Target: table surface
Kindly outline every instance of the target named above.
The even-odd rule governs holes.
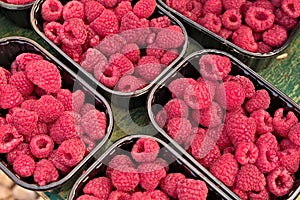
[[[286,53],[280,58],[274,59],[269,66],[269,67],[258,73],[267,80],[283,92],[297,103],[300,104],[300,51],[299,44],[300,46],[300,33],[284,53]],[[145,106],[133,109],[128,112],[128,110],[116,107],[112,105],[113,115],[114,113],[115,124],[112,136],[109,142],[112,142],[128,133],[134,134],[137,133],[149,133],[152,131],[156,131],[148,126],[149,123]],[[22,36],[30,38],[34,40],[48,50],[52,49],[31,29],[20,28],[16,26],[0,13],[0,38],[11,36]],[[68,191],[53,191],[49,192],[41,193],[42,196],[47,199],[64,199],[67,197]],[[300,200],[300,196],[296,199]]]

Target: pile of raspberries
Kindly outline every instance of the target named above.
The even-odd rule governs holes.
[[[297,26],[298,21],[300,14],[300,4],[299,0],[218,0],[166,0],[166,4],[187,17],[225,39],[250,52],[267,53],[282,46],[286,41],[291,30]]]
[[[62,82],[60,72],[56,65],[46,60],[40,55],[32,53],[23,53],[18,55],[11,65],[11,72],[0,66],[0,106],[2,115],[0,118],[0,154],[6,154],[7,162],[18,176],[23,178],[30,177],[39,185],[43,186],[55,181],[71,171],[96,145],[106,134],[106,117],[105,113],[98,110],[91,104],[85,102],[85,94],[81,89],[73,92],[68,89],[62,89]]]
[[[46,0],[42,5],[41,14],[44,21],[43,28],[46,37],[52,41],[57,45],[86,71],[92,74],[100,82],[108,88],[123,92],[133,92],[142,88],[152,81],[173,61],[177,58],[185,41],[185,37],[180,27],[172,24],[171,20],[167,16],[151,17],[156,8],[156,0],[139,0],[133,6],[131,1],[127,0],[73,0],[68,2],[64,5],[58,0]]]
[[[168,200],[172,199],[185,200],[203,200],[207,199],[208,189],[205,182],[187,177],[181,173],[179,169],[172,169],[173,173],[168,173],[168,163],[163,159],[159,157],[160,147],[158,143],[153,138],[142,138],[144,137],[138,139],[131,149],[131,157],[124,154],[117,155],[111,159],[107,167],[106,176],[95,178],[91,180],[84,186],[83,191],[84,194],[77,198],[77,200]]]
[[[243,199],[269,199],[273,196],[282,196],[288,194],[291,190],[294,182],[295,174],[298,170],[299,166],[300,138],[300,124],[294,112],[288,111],[283,108],[273,108],[269,94],[265,89],[256,89],[251,80],[244,76],[230,74],[232,66],[231,60],[225,56],[213,54],[204,54],[199,60],[197,67],[201,75],[198,79],[188,78],[178,78],[168,83],[168,89],[173,96],[155,116],[155,120],[159,126],[163,128],[167,134],[186,149],[200,164],[209,169],[212,174],[230,188]]]

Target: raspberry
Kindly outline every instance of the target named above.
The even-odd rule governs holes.
[[[106,8],[103,5],[96,1],[89,1],[84,4],[84,15],[85,17],[88,22],[89,23],[90,23],[95,20],[98,16],[100,16],[103,11]]]
[[[120,165],[112,171],[111,176],[112,183],[118,190],[126,192],[128,191],[132,191],[136,188],[140,181],[139,175],[136,170],[132,167],[127,166],[123,165]]]
[[[36,112],[32,112],[21,108],[16,108],[13,113],[11,117],[12,117],[12,124],[14,125],[18,132],[19,132],[25,135],[30,135],[37,125],[38,120],[38,116]]]
[[[36,112],[38,113],[39,117],[39,121],[47,123],[51,123],[55,121],[63,112],[64,111],[64,107],[62,103],[51,95],[44,95],[37,101],[36,108]]]
[[[107,8],[114,8],[117,4],[117,3],[121,1],[117,0],[99,0],[100,3]]]
[[[177,190],[178,199],[183,200],[205,200],[207,197],[208,193],[208,189],[205,183],[206,182],[204,182],[200,180],[188,179],[181,180],[183,181],[178,182]]]
[[[112,184],[110,179],[105,177],[98,177],[100,178],[95,178],[91,180],[84,186],[83,191],[86,194],[93,195],[98,198],[101,199],[107,199],[109,196],[112,190]]]
[[[123,47],[121,51],[121,53],[125,55],[132,63],[136,63],[138,62],[140,58],[140,54],[141,54],[139,46],[134,43],[130,43],[123,46]]]
[[[47,135],[37,135],[33,137],[30,142],[30,149],[32,154],[37,158],[47,158],[53,150],[54,148],[54,143],[52,139],[52,138]]]
[[[288,37],[288,35],[287,30],[283,27],[279,25],[274,25],[273,27],[263,33],[262,37],[264,42],[269,45],[273,47],[279,47],[285,43]]]
[[[81,45],[67,46],[69,45],[62,44],[61,46],[61,50],[77,63],[80,63],[82,58],[81,59],[83,49],[82,49]]]
[[[17,156],[13,163],[13,170],[21,177],[27,177],[31,176],[34,172],[35,168],[35,163],[32,157],[28,155],[24,155],[20,154],[22,155]]]
[[[293,18],[291,17],[282,10],[283,9],[278,8],[275,12],[275,23],[277,23],[277,24],[282,26],[288,30],[291,30],[296,27],[296,26],[298,22],[297,18]]]
[[[276,137],[271,133],[268,133],[264,134],[260,136],[259,137],[256,141],[256,145],[259,149],[264,146],[270,150],[277,150],[278,148],[278,143]]]
[[[99,140],[103,138],[105,136],[106,132],[106,128],[107,124],[106,120],[106,116],[104,112],[101,112],[95,109],[91,110],[89,112],[82,116],[81,121],[81,127],[86,134],[91,138],[95,140]]]
[[[66,20],[73,18],[78,18],[83,20],[84,18],[84,13],[85,15],[84,9],[84,5],[79,1],[69,1],[63,6],[62,15],[63,19]]]
[[[248,195],[247,192],[244,191],[240,189],[235,186],[231,188],[232,191],[237,195],[238,195],[241,200],[247,200],[248,199]]]
[[[298,171],[299,165],[299,159],[300,161],[299,155],[299,151],[296,149],[289,149],[282,151],[278,153],[278,156],[280,161],[280,165],[286,168],[290,173],[294,173]]]
[[[57,152],[58,157],[59,155],[60,161],[61,163],[67,166],[68,166],[72,167],[77,165],[83,158],[85,154],[85,146],[83,142],[79,139],[75,139],[77,138],[73,139],[66,140],[58,147]]]
[[[93,47],[97,47],[98,44],[99,46],[100,40],[99,34],[98,36],[93,29],[88,25],[86,25],[87,37],[85,42],[82,46],[82,48],[84,52],[89,48]]]
[[[121,35],[117,34],[112,34],[114,35],[109,35],[107,36],[102,40],[101,41],[97,47],[102,53],[108,56],[112,56],[111,55],[116,53],[119,52],[126,43],[126,41]],[[118,56],[120,55],[118,54],[117,54]]]
[[[197,160],[200,164],[207,168],[211,168],[210,167],[221,155],[220,151],[217,145],[215,145],[208,153],[205,157],[202,158]]]
[[[118,90],[122,92],[133,92],[142,88],[147,84],[142,80],[134,76],[128,75],[126,76],[121,77],[117,85]]]
[[[168,88],[172,94],[173,98],[182,98],[184,94],[185,90],[185,89],[189,87],[189,85],[198,84],[194,79],[190,78],[180,78],[173,80],[168,86]]]
[[[119,81],[120,77],[120,73],[118,69],[113,65],[109,65],[99,76],[99,81],[105,85],[106,86],[110,88],[114,88],[118,81]]]
[[[253,97],[246,102],[245,104],[245,108],[247,112],[251,113],[257,110],[263,109],[264,110],[268,108],[270,104],[270,97],[267,91],[263,89],[261,90],[257,90]]]
[[[199,83],[198,84],[194,84],[187,87],[184,92],[184,99],[187,105],[193,109],[204,109],[209,107],[211,103],[211,97],[208,89],[206,85],[207,84],[203,84]]]
[[[206,55],[203,55],[199,60],[200,72],[203,77],[208,79],[211,80],[220,80],[224,78],[230,73],[231,69],[231,62],[229,58],[225,56],[216,55],[210,54]]]
[[[164,107],[165,112],[166,110],[166,114],[169,120],[170,119],[177,117],[187,118],[189,114],[189,110],[188,107],[184,101],[180,99],[174,98],[175,99],[171,99]]]
[[[264,134],[269,132],[273,132],[273,127],[272,122],[273,120],[269,113],[266,111],[261,109],[253,112],[252,112],[250,116],[254,119],[255,119],[257,126],[256,133],[259,134]]]
[[[15,148],[20,144],[21,144],[23,140],[23,136],[19,133],[17,131],[14,127],[8,124],[7,124],[0,126],[0,153],[7,153],[14,149]]]
[[[222,27],[222,25],[221,18],[216,15],[212,13],[207,13],[204,17],[199,19],[199,23],[206,28],[211,31],[217,34],[219,33]]]
[[[0,86],[0,94],[1,92],[0,101],[0,107],[3,109],[11,108],[15,107],[19,105],[23,102],[23,98],[22,95],[14,85],[7,84],[3,84],[1,85]]]
[[[288,171],[288,170],[283,167],[279,167],[270,173],[268,175],[266,178],[269,191],[276,196],[282,196],[288,193],[292,188],[294,181],[293,177],[292,176]]]
[[[157,44],[160,48],[165,49],[175,49],[183,45],[185,38],[182,32],[180,32],[173,30],[169,28],[165,28],[167,29],[164,29],[159,32],[158,33],[156,37],[155,44]]]
[[[281,7],[283,11],[291,17],[294,18],[298,18],[300,15],[300,2],[295,0],[283,0],[282,3]]]
[[[232,30],[234,30],[240,27],[242,23],[242,17],[238,10],[234,9],[229,9],[224,12],[221,19],[222,19],[222,25],[226,28]]]
[[[169,120],[167,126],[167,132],[174,140],[180,144],[183,144],[188,136],[191,134],[191,129],[192,129],[190,121],[184,118],[173,118]]]
[[[155,160],[159,152],[160,148],[158,144],[154,139],[148,138],[141,138],[137,140],[132,149],[131,154],[133,159],[138,162],[151,162]]]
[[[161,59],[165,53],[167,51],[164,49],[160,48],[157,44],[153,43],[154,44],[150,44],[147,48],[146,50],[147,56],[153,56],[157,58],[157,59]]]
[[[149,27],[149,26],[148,22],[147,25],[144,20],[142,24],[142,20],[137,17],[133,12],[129,12],[123,16],[121,20],[121,25],[120,30],[123,31],[129,30],[132,29],[144,28]],[[129,40],[130,42],[128,43],[136,41],[137,39],[138,38],[134,38],[130,37],[130,38],[131,39],[134,40],[134,41]],[[127,35],[127,33],[133,33],[130,31],[125,34]],[[127,37],[125,38],[128,39],[129,39]]]
[[[223,6],[225,10],[234,9],[240,9],[240,7],[247,1],[245,0],[222,0]]]
[[[82,19],[76,18],[71,18],[66,20],[65,20],[58,34],[60,39],[63,44],[69,47],[76,46],[84,44],[87,37],[87,31],[84,23]]]
[[[119,30],[119,25],[118,20],[114,12],[110,10],[106,9],[104,9],[102,13],[90,24],[90,26],[100,37],[104,37],[111,34],[116,34]]]
[[[230,38],[233,32],[230,30],[223,28],[221,28],[220,32],[218,34],[219,36],[227,40],[228,39]]]
[[[109,196],[108,199],[109,200],[131,200],[131,195],[128,193],[120,191],[116,190],[118,191],[112,191]]]
[[[6,154],[8,164],[13,165],[14,160],[20,155],[25,155],[32,156],[30,151],[29,144],[26,143],[22,143],[20,144],[15,148],[9,152],[7,154],[7,156]]]
[[[178,56],[178,51],[174,49],[175,50],[172,50],[165,52],[161,59],[160,58],[160,63],[164,66],[166,67],[170,65],[179,55]]]
[[[110,64],[115,66],[118,71],[119,71],[121,77],[122,76],[132,74],[134,71],[134,66],[133,64],[125,55],[117,53],[117,54],[112,55],[109,60]]]
[[[268,53],[272,51],[274,49],[272,47],[268,45],[263,42],[258,42],[258,47],[257,52],[259,53],[263,53],[261,54],[265,53]]]
[[[193,20],[193,21],[197,21],[197,19],[201,17],[203,13],[203,8],[202,3],[197,1],[198,0],[191,0],[193,1],[189,1],[186,6],[186,11],[183,12],[183,14]]]
[[[168,200],[170,199],[167,194],[166,194],[160,190],[155,190],[147,192],[146,191],[146,195],[148,195],[150,199],[151,199],[156,200],[154,199],[163,200]]]
[[[71,167],[65,165],[61,163],[60,162],[60,158],[58,157],[57,150],[53,150],[55,151],[52,151],[48,158],[48,160],[52,162],[52,163],[62,174],[66,174],[70,172],[71,171]]]
[[[135,68],[136,73],[142,78],[147,81],[151,81],[157,77],[160,74],[161,70],[161,66],[160,62],[156,57],[150,56],[144,56],[139,60],[138,64]]]
[[[238,75],[234,77],[235,81],[241,84],[245,91],[245,97],[248,98],[252,98],[255,93],[255,88],[253,82],[248,78],[244,76],[243,76]]]
[[[143,192],[134,192],[131,197],[131,200],[142,200],[140,199],[149,200],[150,198],[149,193]]]
[[[214,98],[217,86],[218,85],[220,84],[216,81],[207,80],[201,77],[200,76],[197,80],[198,83],[201,84],[205,84],[209,91],[212,99]]]
[[[255,41],[258,42],[262,39],[262,33],[260,32],[253,32],[253,36]]]
[[[79,113],[82,117],[84,115],[91,110],[95,109],[95,105],[93,105],[89,103],[85,103],[81,108]]]
[[[282,3],[283,0],[271,0],[272,5],[277,8],[280,7],[281,7]]]
[[[27,64],[31,61],[36,60],[43,60],[43,57],[40,55],[33,53],[22,53],[17,56],[15,62],[16,60],[17,67],[17,71],[25,71],[25,68]]]
[[[273,118],[273,125],[274,129],[278,135],[279,135],[286,138],[287,136],[288,138],[288,134],[291,128],[298,123],[298,119],[292,111],[289,111],[285,117],[284,114],[284,109],[282,108],[280,108],[276,110]]]
[[[121,21],[122,17],[127,13],[132,11],[132,9],[131,2],[129,1],[123,1],[119,3],[117,7],[116,7],[114,11],[116,15],[118,20]]]
[[[0,66],[0,84],[7,84],[8,79],[7,78],[5,74],[5,70],[4,72],[5,69]]]
[[[257,52],[258,46],[258,44],[256,43],[251,30],[248,33],[248,31],[243,33],[243,32],[239,34],[238,35],[235,31],[232,36],[233,41],[232,42],[236,45],[248,51],[253,52]],[[238,28],[237,30],[239,30]]]
[[[139,165],[137,170],[139,174],[140,180],[140,186],[147,191],[151,191],[155,189],[159,184],[162,178],[166,177],[166,171],[163,166],[160,165],[155,163],[143,163]]]
[[[249,164],[253,164],[256,162],[259,152],[258,148],[256,147],[254,143],[250,142],[242,142],[238,144],[236,148],[235,155],[236,160],[242,165]]]
[[[217,139],[217,143],[216,143],[218,146],[220,150],[224,150],[226,148],[231,146],[232,144],[230,139],[226,131],[226,126],[224,126],[218,140]]]
[[[41,13],[43,20],[48,21],[46,22],[56,21],[60,19],[62,13],[63,7],[62,3],[58,0],[47,0],[42,4]]]
[[[51,161],[44,159],[43,159],[36,163],[36,166],[33,175],[34,180],[38,185],[43,186],[47,184],[48,183],[53,182],[58,180],[59,176],[58,172],[54,165],[53,165]]]
[[[254,191],[258,192],[264,189],[265,185],[266,185],[266,181],[263,173],[260,172],[258,168],[255,165],[247,164],[241,167],[236,177],[236,186],[240,189],[244,191]]]
[[[300,146],[297,145],[293,143],[288,139],[285,139],[281,140],[281,141],[279,145],[281,151],[283,151],[289,149],[295,149],[299,151],[300,150]]]
[[[56,66],[48,61],[44,60],[38,60],[30,62],[26,66],[26,72],[28,79],[34,83],[34,84],[43,89],[48,93],[56,93],[60,90],[61,86],[61,76],[59,71]]]
[[[277,155],[277,150],[275,149],[271,149],[266,145],[261,145],[259,148],[259,155],[256,162],[256,165],[258,168],[262,173],[266,173],[270,172],[275,169],[280,165],[278,156]]]
[[[274,13],[275,9],[271,2],[272,1],[266,0],[258,0],[254,2],[253,1],[253,6],[256,7],[260,7],[270,11],[273,13]]]
[[[251,27],[253,31],[257,32],[261,32],[267,30],[272,27],[273,24],[275,20],[275,15],[270,10],[260,7],[256,7],[252,6],[254,7],[250,7],[246,14],[245,18],[245,22]]]
[[[134,5],[133,10],[134,14],[140,18],[148,18],[153,14],[156,7],[156,1],[154,0],[140,0]]]
[[[211,13],[217,15],[221,15],[222,13],[222,1],[220,0],[207,0],[204,4],[203,8],[203,12],[205,15],[209,13]]]
[[[295,144],[298,145],[300,145],[300,123],[297,123],[297,124],[293,126],[290,130],[288,134],[288,137],[290,140],[291,141]]]
[[[82,56],[82,59],[80,64],[82,67],[84,69],[89,72],[92,72],[94,70],[95,66],[100,64],[101,63],[106,63],[107,61],[106,57],[99,51],[98,50],[93,48],[89,48]]]
[[[178,183],[185,179],[186,179],[185,175],[184,175],[180,173],[168,173],[166,177],[161,180],[160,184],[160,188],[167,194],[171,197],[173,198],[177,198],[177,189]]]
[[[265,188],[259,192],[250,192],[248,193],[249,199],[258,200],[266,199],[270,199],[270,194],[267,188]]]
[[[163,16],[159,17],[151,19],[150,23],[150,27],[155,28],[157,28],[157,30],[155,29],[152,30],[155,31],[159,31],[163,28],[167,28],[167,27],[171,26],[171,20],[166,16]]]
[[[57,94],[57,98],[64,106],[64,110],[66,111],[70,111],[79,112],[81,107],[82,107],[83,103],[84,103],[85,95],[81,90],[78,90],[73,93],[67,89],[61,89]]]
[[[54,44],[59,45],[61,44],[61,41],[58,35],[59,30],[63,27],[62,26],[60,23],[53,21],[52,21],[48,23],[44,26],[43,30],[46,37],[51,40]]]
[[[89,195],[83,195],[79,196],[76,200],[101,200],[99,198]]]
[[[220,125],[223,117],[223,113],[221,108],[218,103],[212,102],[211,106],[208,108],[200,110],[193,110],[192,115],[192,117],[196,122],[205,127],[214,127]]]
[[[111,177],[111,174],[113,170],[118,168],[120,166],[125,166],[133,168],[135,168],[134,164],[133,163],[130,158],[126,155],[118,155],[114,156],[112,160],[109,162],[108,167],[106,171],[106,173],[107,177]]]

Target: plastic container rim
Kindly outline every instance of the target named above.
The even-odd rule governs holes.
[[[5,8],[9,10],[22,10],[29,9],[34,3],[34,1],[30,3],[26,4],[19,5],[15,4],[11,4],[1,1],[0,2],[0,7]]]

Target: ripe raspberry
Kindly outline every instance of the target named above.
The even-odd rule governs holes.
[[[112,190],[112,184],[110,179],[105,177],[98,177],[100,178],[95,178],[91,180],[84,186],[83,191],[86,194],[93,195],[98,198],[101,199],[107,199]]]
[[[21,177],[27,177],[31,176],[34,172],[35,168],[35,163],[32,157],[28,155],[24,155],[20,154],[22,155],[17,156],[13,163],[13,170]]]
[[[256,7],[252,6],[254,7],[250,7],[246,14],[245,18],[245,22],[251,27],[253,31],[257,32],[261,32],[267,30],[273,26],[275,19],[275,15],[270,10],[260,7]]]
[[[25,73],[21,71],[22,72],[18,72],[14,74],[13,74],[9,80],[9,84],[15,86],[19,91],[22,95],[26,96],[30,95],[33,91],[34,87],[33,83],[29,80],[28,79]]]
[[[170,28],[165,28],[167,29],[164,29],[159,32],[158,33],[156,37],[155,44],[157,44],[160,48],[165,49],[175,49],[183,45],[185,38],[182,32],[179,32],[174,30]]]
[[[140,186],[147,191],[151,191],[155,189],[159,184],[162,178],[166,177],[166,171],[163,166],[160,165],[156,163],[143,163],[138,166],[137,170],[139,174],[140,182]]]
[[[7,124],[0,126],[0,153],[7,153],[14,149],[15,148],[20,144],[21,144],[23,140],[23,136],[19,133],[17,131],[14,127],[8,124]]]
[[[291,0],[283,0],[282,3],[281,7],[283,11],[291,17],[294,18],[298,18],[300,15],[300,3],[299,1]]]
[[[282,3],[283,0],[271,0],[272,5],[277,8],[280,7],[281,7]]]
[[[222,27],[222,25],[221,18],[216,15],[212,13],[208,13],[202,18],[200,18],[198,23],[206,28],[211,31],[217,34],[219,33]]]
[[[211,97],[208,89],[206,85],[207,84],[203,84],[199,83],[198,84],[194,84],[187,87],[184,92],[184,99],[186,103],[190,108],[195,109],[204,109],[209,107],[211,103]]]
[[[204,15],[205,15],[209,13],[211,13],[217,15],[221,15],[222,13],[222,1],[220,0],[208,0],[204,3],[203,7],[203,11]]]
[[[96,1],[89,1],[84,4],[84,15],[85,17],[88,22],[89,23],[90,23],[95,20],[98,16],[100,16],[103,11],[106,8],[103,5]]]
[[[118,20],[121,21],[121,20],[126,13],[127,15],[127,13],[132,11],[132,6],[130,1],[123,1],[118,4],[118,5],[114,10],[114,11],[116,15]]]
[[[244,76],[243,76],[238,75],[233,78],[233,81],[235,81],[241,84],[245,91],[245,97],[248,98],[252,98],[255,93],[255,88],[253,82],[248,78]]]
[[[145,198],[149,197],[151,199],[156,200],[154,199],[163,200],[170,200],[170,199],[167,194],[166,195],[163,191],[159,190],[155,190],[147,192],[146,193],[147,196]]]
[[[48,158],[48,160],[52,162],[52,163],[62,174],[66,174],[70,172],[71,171],[71,167],[65,165],[61,163],[60,164],[60,159],[58,153],[57,155],[57,150],[53,150],[55,151],[52,151]]]
[[[116,66],[114,65],[108,65],[104,67],[105,69],[104,71],[100,73],[98,77],[99,77],[99,82],[100,82],[106,86],[110,88],[114,88],[119,80],[120,78],[120,73]],[[96,73],[99,73],[95,71],[95,75],[96,77]],[[96,71],[96,68],[95,69]]]
[[[131,154],[133,159],[137,162],[151,162],[155,160],[159,152],[160,148],[158,144],[154,139],[148,138],[141,138],[137,140],[132,149]]]
[[[141,34],[146,32],[147,33],[149,33],[148,26],[149,28],[149,21],[144,18],[143,19],[139,19],[133,12],[127,12],[129,13],[125,14],[121,20],[120,29],[123,33],[120,34],[124,37],[125,37],[127,42],[130,43],[137,41],[137,37],[142,36]],[[130,35],[132,34],[137,34],[134,36]],[[141,29],[139,30],[134,30],[136,29]]]
[[[79,1],[69,1],[63,6],[62,15],[63,19],[66,20],[73,18],[78,18],[83,20],[84,18],[84,13],[85,15],[84,8],[84,4]]]
[[[200,159],[197,159],[198,162],[202,165],[207,168],[210,168],[211,166],[221,155],[220,151],[217,145],[215,145],[208,153],[206,156]]]
[[[217,144],[220,150],[223,150],[228,147],[231,147],[232,145],[231,141],[226,131],[226,127],[224,123],[224,125],[222,131],[216,144]]]
[[[51,95],[44,95],[37,101],[36,110],[34,110],[38,113],[39,117],[39,121],[47,123],[51,123],[55,121],[63,112],[64,111],[64,107],[62,103]]]
[[[186,88],[190,87],[189,86],[194,84],[198,84],[197,81],[191,78],[180,78],[173,80],[168,86],[168,88],[172,94],[173,98],[182,98],[184,94]]]
[[[293,18],[291,17],[287,14],[280,8],[278,8],[275,12],[275,23],[277,23],[277,24],[282,26],[288,30],[291,30],[295,28],[298,22],[297,18]]]
[[[289,149],[295,149],[299,151],[300,151],[300,146],[297,145],[293,143],[288,139],[285,139],[281,140],[281,141],[279,145],[280,150],[283,151]]]
[[[272,47],[268,45],[263,42],[258,42],[258,47],[257,52],[259,53],[263,53],[261,54],[265,53],[268,53],[272,51],[274,49]]]
[[[86,134],[91,138],[95,140],[99,140],[101,139],[105,136],[106,132],[107,121],[106,116],[104,112],[101,112],[95,109],[91,110],[89,112],[82,116],[81,121],[81,127]]]
[[[123,165],[120,165],[112,171],[111,176],[112,183],[118,190],[126,192],[131,191],[132,191],[136,188],[140,181],[139,175],[136,170],[132,167],[127,166]]]
[[[113,7],[117,6],[118,2],[121,2],[118,0],[99,0],[100,3],[104,6],[109,9],[110,8],[115,8]]]
[[[109,35],[104,38],[99,44],[98,46],[97,44],[97,49],[103,53],[104,55],[109,56],[110,56],[120,51],[125,44],[126,44],[126,40],[119,34],[112,34],[114,35]],[[120,55],[118,54],[117,54],[118,56]]]
[[[236,160],[242,165],[249,164],[253,164],[256,162],[259,152],[258,148],[256,147],[254,143],[250,142],[242,142],[238,144],[236,148],[235,155]]]
[[[81,59],[83,50],[81,45],[75,45],[71,46],[64,44],[61,45],[61,50],[68,56],[77,63],[80,63],[82,58]]]
[[[189,110],[188,107],[184,101],[180,99],[176,98],[172,99],[168,102],[167,103],[164,107],[164,109],[169,120],[170,119],[177,117],[180,118],[180,117],[185,118],[187,118],[189,114]]]
[[[266,145],[261,145],[259,148],[259,155],[256,162],[256,165],[258,168],[262,173],[266,173],[270,172],[275,169],[280,165],[279,159],[277,155],[277,150],[275,149],[271,149]]]
[[[226,28],[232,30],[234,30],[240,27],[242,23],[242,17],[239,11],[235,9],[229,9],[224,12],[221,19],[222,19],[222,25]]]
[[[154,0],[140,0],[134,5],[133,10],[134,14],[140,18],[148,18],[153,14],[156,7],[156,1]]]
[[[178,182],[177,190],[178,199],[183,200],[205,200],[207,197],[208,193],[208,189],[205,183],[206,182],[204,182],[200,180],[188,179],[181,180],[183,181]]]
[[[0,107],[3,109],[11,108],[15,107],[19,105],[23,102],[23,98],[22,95],[15,86],[8,84],[3,84],[1,85],[0,86],[0,94],[1,92],[0,101]]]
[[[273,132],[273,127],[272,122],[273,120],[269,113],[266,111],[261,109],[253,112],[252,112],[250,116],[254,119],[255,119],[257,127],[256,132],[258,134],[264,134],[269,132]]]
[[[290,140],[291,141],[295,144],[298,145],[300,145],[300,123],[297,123],[297,124],[293,126],[290,130],[288,134],[288,137]]]
[[[30,62],[26,66],[26,72],[28,79],[34,83],[34,84],[43,89],[48,93],[56,93],[60,90],[61,86],[61,77],[60,73],[58,69],[54,64],[49,62],[50,61],[42,60],[38,60]]]
[[[298,123],[298,119],[292,111],[289,111],[285,117],[284,114],[284,109],[282,108],[280,108],[276,110],[273,118],[273,125],[274,129],[278,135],[279,135],[286,138],[288,137],[288,134],[291,128]]]
[[[80,64],[83,68],[84,69],[88,72],[92,72],[94,70],[95,66],[100,64],[100,63],[104,62],[106,63],[107,61],[106,57],[99,51],[97,49],[93,48],[89,48],[82,56],[82,58]]]
[[[153,56],[157,58],[157,59],[161,59],[162,58],[166,51],[165,49],[159,47],[157,44],[153,43],[153,44],[148,45],[146,49],[147,56]]]
[[[221,108],[218,103],[212,102],[211,106],[208,108],[200,110],[193,110],[192,115],[193,120],[201,125],[205,127],[215,127],[221,124],[223,117],[223,113]]]
[[[85,103],[81,108],[79,113],[82,117],[84,115],[91,110],[95,109],[95,105],[93,105],[89,103]]]
[[[136,63],[138,62],[140,58],[140,54],[141,54],[139,46],[134,43],[130,43],[123,46],[123,47],[121,51],[121,53],[125,55],[132,63]]]
[[[4,68],[0,66],[0,84],[7,84],[8,80],[5,73],[5,69]]]
[[[131,195],[128,193],[117,190],[116,191],[112,191],[109,196],[108,199],[109,200],[131,200]]]
[[[48,23],[44,26],[43,30],[46,37],[51,40],[54,44],[59,45],[61,44],[61,41],[58,35],[58,33],[62,26],[61,24],[55,21],[52,21]]]
[[[177,195],[177,189],[178,183],[185,179],[186,179],[185,175],[184,175],[180,173],[168,173],[166,177],[161,180],[160,184],[160,188],[167,194],[171,197],[174,198],[178,198]]]
[[[256,145],[259,149],[264,146],[270,150],[277,150],[278,148],[278,143],[276,137],[271,133],[265,133],[267,134],[260,135],[258,139],[256,141]]]
[[[133,64],[125,55],[117,53],[117,54],[112,55],[109,60],[110,64],[115,66],[116,68],[119,72],[121,77],[125,75],[128,75],[133,73],[134,71],[134,66]]]
[[[167,27],[171,26],[171,20],[166,16],[162,16],[160,17],[159,17],[151,19],[150,23],[150,27],[154,28],[153,29],[153,31],[159,31],[163,28],[167,28]]]
[[[296,149],[289,149],[282,151],[278,153],[278,156],[280,161],[280,165],[286,168],[290,173],[294,173],[298,171],[299,166],[299,162],[300,158],[299,155],[299,151]]]
[[[101,200],[99,198],[89,195],[84,194],[84,195],[79,196],[76,200]]]
[[[254,200],[270,199],[270,195],[269,190],[265,187],[264,189],[259,192],[248,192],[249,199]]]
[[[100,37],[104,37],[111,34],[115,34],[118,33],[119,29],[119,25],[118,20],[114,12],[110,10],[106,9],[104,9],[100,16],[95,19],[90,25],[90,26]]]
[[[223,28],[221,28],[220,32],[218,34],[219,36],[227,40],[228,39],[230,38],[233,32],[233,31]]]
[[[235,186],[230,189],[233,191],[237,196],[238,194],[238,197],[242,200],[247,200],[248,199],[248,195],[247,192],[244,191],[240,189]]]
[[[234,9],[240,9],[240,7],[247,1],[245,0],[222,0],[223,6],[225,10]]]
[[[167,128],[166,127],[168,121],[168,117],[166,111],[163,109],[161,110],[156,114],[155,119],[156,123],[160,126],[159,127],[163,128]]]
[[[240,189],[244,191],[254,191],[258,192],[262,190],[263,190],[266,185],[266,180],[263,173],[260,172],[258,168],[255,165],[247,164],[241,167],[236,177],[236,186]]]
[[[134,76],[129,75],[121,77],[117,85],[118,90],[122,92],[128,93],[129,92],[133,92],[137,90],[142,89],[146,84],[143,79],[140,79]]]
[[[65,20],[58,34],[60,39],[62,43],[69,47],[76,46],[84,44],[87,37],[87,33],[85,25],[82,19],[76,18],[71,18],[66,20]]]
[[[6,156],[8,164],[13,165],[14,160],[20,155],[25,155],[32,156],[30,150],[29,144],[25,143],[22,143],[20,144],[15,148],[9,152],[8,152]]]
[[[279,47],[283,45],[286,41],[288,37],[288,33],[287,30],[283,27],[279,25],[274,25],[273,27],[263,33],[262,37],[264,42],[269,45],[273,47]]]
[[[30,149],[32,154],[37,158],[47,158],[53,150],[54,148],[54,143],[52,139],[52,138],[47,135],[37,135],[33,137],[30,142]]]
[[[81,90],[78,90],[73,93],[67,89],[61,89],[57,94],[57,98],[64,106],[64,110],[66,111],[70,111],[79,112],[81,107],[82,107],[83,103],[84,103],[85,95]]]
[[[120,166],[125,166],[133,168],[135,168],[135,167],[131,159],[126,155],[117,155],[115,156],[114,156],[112,160],[109,162],[108,167],[106,171],[106,174],[110,179],[111,175],[111,174],[113,170],[118,168]]]
[[[37,125],[38,119],[38,115],[36,112],[32,112],[24,109],[22,108],[17,108],[17,110],[16,108],[11,116],[12,122],[12,123],[15,127],[17,130],[19,132],[25,135],[30,135]]]
[[[43,20],[48,21],[46,22],[56,21],[60,19],[62,13],[63,7],[62,3],[58,0],[47,0],[42,4],[41,13]]]
[[[149,200],[150,198],[149,193],[145,192],[134,192],[131,197],[131,200],[142,200],[140,199]]]
[[[238,34],[235,32],[233,33],[232,38],[233,39],[232,42],[236,45],[248,51],[253,52],[257,52],[258,46],[258,44],[256,43],[252,33],[252,31],[250,32],[246,32]],[[237,30],[239,30],[238,28]]]
[[[192,129],[190,121],[184,118],[172,118],[172,119],[168,121],[167,128],[167,132],[177,143],[182,144],[186,141],[187,137],[191,134],[191,129]]]
[[[156,57],[152,56],[144,56],[139,60],[138,64],[135,68],[136,73],[142,78],[147,81],[151,81],[157,77],[160,74],[161,70],[161,66],[160,62]]]
[[[77,138],[73,139],[66,140],[58,147],[57,152],[58,155],[60,159],[60,162],[65,165],[68,166],[72,167],[77,165],[83,158],[85,154],[85,146],[83,142],[79,139],[75,139]]]
[[[270,172],[266,178],[269,191],[276,196],[282,196],[286,194],[290,191],[292,187],[294,182],[294,178],[292,176],[288,171],[288,170],[283,167],[280,167],[274,170],[271,173]]]
[[[257,90],[253,97],[246,102],[244,106],[247,112],[251,113],[257,110],[263,109],[264,110],[268,108],[270,104],[270,97],[267,91],[263,89],[261,90]]]
[[[58,171],[52,163],[51,161],[44,159],[43,159],[36,163],[36,166],[33,175],[34,180],[38,185],[43,186],[51,182],[57,181],[59,177]]]
[[[257,1],[253,2],[253,6],[256,7],[260,7],[270,11],[273,13],[274,13],[275,9],[271,2],[272,1],[266,0],[255,0]]]
[[[222,181],[225,185],[230,186],[231,186],[234,184],[236,176],[238,172],[238,164],[233,155],[229,153],[227,153],[222,155],[221,155],[217,161],[212,164],[210,168],[210,172],[217,178]]]
[[[31,61],[36,60],[43,60],[43,57],[40,55],[33,53],[22,53],[20,54],[16,57],[16,59],[17,71],[25,71],[25,68],[27,64]]]
[[[166,67],[170,65],[179,55],[177,50],[173,49],[175,50],[172,50],[165,52],[161,59],[160,58],[160,63],[164,66]]]

